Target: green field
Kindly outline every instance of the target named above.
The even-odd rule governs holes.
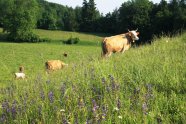
[[[83,123],[93,124],[97,123],[110,124],[130,123],[134,124],[139,123],[158,123],[177,123],[182,124],[186,123],[186,37],[186,33],[175,37],[170,38],[165,36],[155,40],[151,45],[146,45],[132,48],[123,54],[113,54],[110,58],[104,59],[101,58],[101,51],[100,42],[105,35],[101,34],[87,34],[71,32],[55,31],[35,30],[35,33],[39,35],[43,38],[49,38],[53,40],[51,43],[9,43],[4,41],[0,42],[0,105],[0,123],[16,124],[35,123],[44,124],[73,123],[85,124]],[[61,70],[46,75],[44,64],[49,59],[59,59],[70,65]],[[15,80],[14,75],[20,65],[24,65],[27,79],[23,80]],[[75,45],[64,45],[61,41],[70,37],[80,37],[80,43]],[[68,53],[68,57],[63,56],[64,52]]]

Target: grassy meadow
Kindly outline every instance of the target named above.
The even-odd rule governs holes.
[[[170,38],[165,36],[160,38],[155,38],[152,44],[138,47],[134,47],[122,54],[117,53],[106,59],[101,59],[101,51],[100,42],[105,34],[87,34],[71,32],[36,30],[34,32],[44,38],[49,38],[55,41],[51,43],[9,43],[5,41],[0,42],[0,113],[0,123],[11,124],[57,124],[61,123],[66,124],[94,124],[98,123],[105,124],[126,124],[147,123],[160,124],[177,123],[182,124],[186,123],[186,34]],[[45,62],[51,59],[59,59],[69,64],[69,66],[57,71],[47,74],[45,70]],[[27,78],[24,80],[15,80],[14,75],[20,65],[24,65]],[[80,43],[75,45],[66,45],[59,41],[67,39],[70,37],[80,37]],[[63,56],[64,52],[68,53],[68,57]]]

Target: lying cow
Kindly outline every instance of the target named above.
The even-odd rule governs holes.
[[[15,73],[15,78],[18,79],[25,79],[24,67],[22,66],[19,67],[19,72]]]
[[[127,50],[131,47],[131,43],[134,42],[136,41],[134,40],[139,40],[138,35],[140,33],[136,31],[138,30],[131,30],[133,31],[129,31],[126,33],[113,36],[104,38],[104,41],[103,39],[101,46],[102,44],[102,55],[105,57],[109,56],[108,57],[113,53],[118,52],[124,53],[123,52]]]
[[[25,79],[25,74],[22,72],[17,72],[19,73],[15,73],[15,78],[18,79]]]
[[[61,69],[65,66],[68,66],[68,64],[66,64],[63,62],[59,60],[50,60],[46,62],[45,65],[47,70],[56,70]]]

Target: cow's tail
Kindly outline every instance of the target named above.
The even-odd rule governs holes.
[[[101,54],[103,58],[107,52],[106,47],[106,42],[107,38],[104,38],[101,44],[102,49],[102,53]]]

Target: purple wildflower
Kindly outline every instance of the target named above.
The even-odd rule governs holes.
[[[78,120],[78,116],[79,115],[75,114],[75,123],[73,124],[79,124]]]
[[[157,119],[158,124],[162,124],[162,120],[160,116],[158,116]]]
[[[38,114],[41,118],[42,114],[42,106],[40,104],[38,107]]]
[[[2,107],[3,111],[7,112],[8,114],[10,111],[9,104],[7,100],[6,100],[2,103]]]
[[[114,82],[114,76],[113,75],[109,75],[110,81],[110,82]]]
[[[115,80],[115,79],[113,75],[109,75],[111,88],[112,88],[112,91],[115,91],[119,89],[119,83],[118,85],[116,81]]]
[[[32,105],[36,103],[36,102],[33,98],[30,102],[30,105]]]
[[[79,98],[78,102],[78,106],[81,108],[85,107],[84,106],[84,103],[83,98]]]
[[[95,100],[92,100],[93,106],[92,110],[93,110],[94,113],[99,107],[99,105],[98,107]]]
[[[3,113],[0,117],[0,123],[3,123],[1,124],[5,123],[6,119],[6,115],[4,114]]]
[[[106,82],[106,80],[104,76],[102,79],[102,83],[105,84]]]
[[[46,82],[46,84],[50,84],[51,81],[48,79]]]
[[[52,91],[51,90],[48,94],[48,96],[50,103],[53,103],[54,101],[54,95]]]
[[[110,79],[114,80],[114,79],[113,75],[110,74],[108,75]]]
[[[69,124],[68,119],[67,121],[66,117],[63,117],[62,119],[62,123],[65,124]]]
[[[15,86],[16,85],[12,85],[12,86],[7,88],[8,95],[12,97],[13,97]]]
[[[148,84],[146,85],[148,92],[152,92],[152,85],[150,84]]]
[[[18,113],[21,113],[22,112],[22,108],[21,105],[18,105],[17,109]]]
[[[145,101],[142,105],[142,109],[144,114],[146,115],[147,114],[148,106],[147,108],[147,103]]]
[[[119,98],[118,98],[117,102],[117,106],[120,110],[121,106],[121,102]]]
[[[147,90],[147,93],[145,95],[146,100],[148,100],[152,98],[153,96],[152,89],[152,85],[151,84],[147,84],[146,86]]]
[[[117,84],[113,82],[112,83],[112,89],[113,91],[118,89],[119,88]]]
[[[134,90],[134,94],[139,94],[140,92],[140,88],[135,88]]]
[[[59,110],[57,106],[54,106],[53,109],[56,113],[58,110]]]
[[[41,91],[40,94],[41,99],[44,101],[45,100],[45,96],[44,91]]]
[[[103,113],[107,113],[108,111],[108,105],[103,105],[102,108]]]
[[[63,83],[60,90],[61,92],[61,96],[63,97],[65,93],[66,89],[66,87],[65,83]]]
[[[110,92],[111,90],[111,89],[108,85],[106,88],[107,92]]]
[[[105,119],[106,117],[106,113],[103,113],[102,115],[102,119]]]
[[[93,120],[91,119],[87,119],[85,123],[86,124],[92,124],[93,122]]]
[[[17,108],[17,103],[14,99],[13,105],[12,103],[11,111],[13,119],[15,119],[15,118],[17,114],[16,106]]]

